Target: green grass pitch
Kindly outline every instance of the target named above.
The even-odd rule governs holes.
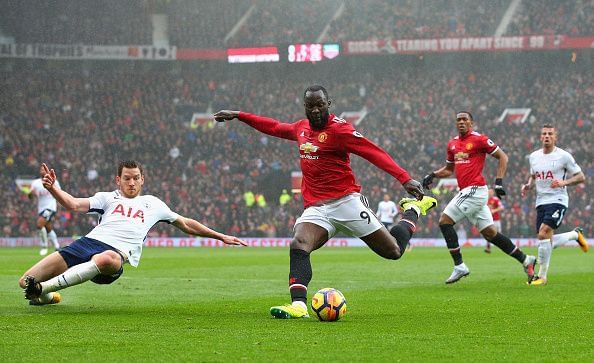
[[[443,284],[453,268],[446,248],[416,248],[400,261],[383,260],[365,248],[325,248],[312,254],[314,274],[310,287],[310,297],[319,288],[334,287],[342,291],[347,298],[347,313],[339,322],[323,323],[314,318],[297,320],[274,320],[268,312],[270,306],[288,302],[288,250],[271,248],[184,249],[145,249],[139,269],[126,266],[124,275],[111,286],[100,286],[88,282],[62,291],[63,302],[57,305],[37,307],[28,305],[17,285],[18,277],[38,259],[37,250],[28,248],[2,248],[0,252],[0,356],[3,362],[40,361],[99,361],[109,362],[184,361],[227,362],[242,361],[384,361],[388,362],[447,361],[455,362],[478,361],[563,361],[594,362],[594,253],[583,254],[577,247],[554,250],[548,287],[527,287],[521,265],[497,250],[489,256],[477,248],[464,249],[465,261],[472,271],[470,276],[451,286]]]

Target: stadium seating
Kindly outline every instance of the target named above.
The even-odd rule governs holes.
[[[303,210],[299,196],[281,208],[278,203],[279,190],[288,187],[290,171],[298,170],[295,146],[287,141],[267,137],[237,122],[216,125],[209,123],[188,130],[189,114],[179,111],[188,108],[203,112],[209,103],[214,108],[237,108],[267,115],[289,122],[302,117],[302,91],[307,84],[302,79],[264,80],[255,73],[238,78],[211,75],[207,72],[176,75],[159,72],[51,72],[6,72],[0,80],[0,87],[13,97],[2,99],[0,148],[3,156],[0,185],[7,193],[2,193],[2,215],[3,235],[20,236],[34,234],[34,205],[14,187],[14,179],[19,176],[35,176],[40,162],[44,161],[56,169],[63,187],[76,196],[89,196],[97,191],[114,189],[115,164],[119,159],[136,158],[144,163],[148,174],[145,192],[159,196],[177,211],[223,231],[244,236],[290,236],[293,223]],[[528,71],[518,68],[480,72],[411,70],[406,72],[389,74],[364,73],[334,78],[326,83],[336,112],[352,111],[366,105],[370,112],[357,129],[383,147],[417,179],[443,164],[446,140],[455,135],[453,113],[461,107],[474,112],[478,130],[488,133],[510,156],[506,185],[509,195],[504,202],[507,208],[503,215],[504,227],[511,236],[534,236],[533,196],[521,200],[518,190],[529,174],[525,155],[539,146],[538,135],[542,122],[554,122],[560,129],[559,145],[571,151],[590,179],[594,173],[594,164],[586,135],[592,135],[591,85],[584,71]],[[385,191],[391,192],[396,200],[405,193],[385,173],[358,157],[352,157],[352,164],[363,190],[375,207]],[[570,190],[571,205],[565,225],[572,228],[591,219],[591,197],[581,185]],[[62,235],[84,234],[97,220],[93,217],[61,211],[57,227]],[[523,124],[498,123],[498,118],[504,107],[532,107],[534,118]],[[417,236],[439,236],[438,213],[430,213]],[[267,207],[246,207],[242,195],[248,190],[266,195]],[[158,225],[154,234],[170,235],[178,232],[165,225]],[[492,182],[496,162],[488,160],[486,174]],[[441,209],[452,195],[440,190]]]

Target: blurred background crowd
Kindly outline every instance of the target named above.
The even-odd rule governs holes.
[[[291,173],[300,169],[297,144],[264,135],[237,121],[219,124],[207,119],[190,126],[192,112],[210,113],[222,109],[239,109],[291,122],[303,118],[302,91],[313,82],[327,87],[334,113],[367,109],[367,115],[355,128],[383,148],[417,180],[444,165],[448,140],[456,135],[455,111],[466,110],[473,112],[477,131],[489,135],[509,156],[502,223],[505,233],[513,237],[535,237],[534,194],[521,199],[520,186],[529,178],[528,154],[540,147],[539,132],[543,123],[552,123],[559,129],[559,146],[572,153],[586,175],[587,183],[569,189],[570,206],[563,229],[583,226],[591,237],[592,199],[587,187],[594,175],[592,149],[594,110],[594,86],[591,69],[576,62],[576,54],[501,54],[416,56],[406,57],[375,56],[317,65],[230,65],[213,62],[189,62],[183,65],[109,64],[46,61],[3,64],[0,80],[0,181],[1,195],[0,223],[2,236],[34,236],[36,207],[17,187],[14,179],[37,177],[41,161],[55,169],[64,190],[81,197],[116,189],[114,180],[118,160],[136,159],[145,165],[146,179],[144,193],[159,196],[177,212],[196,219],[222,232],[242,236],[291,237],[293,224],[303,209],[300,195],[291,193]],[[337,0],[298,2],[260,1],[130,1],[123,9],[117,1],[60,0],[41,4],[32,11],[22,2],[2,1],[5,10],[0,15],[3,35],[12,35],[19,43],[92,44],[146,44],[151,42],[150,14],[156,11],[168,13],[170,43],[182,47],[216,47],[322,41],[493,35],[510,1],[341,1]],[[550,34],[593,35],[594,1],[546,1],[522,1],[506,29],[507,35]],[[396,203],[406,192],[387,174],[354,154],[351,160],[356,175],[373,209],[387,192]],[[94,216],[71,213],[60,207],[55,226],[60,236],[84,235],[98,221]],[[440,237],[437,212],[432,212],[421,222],[417,237]],[[531,108],[532,112],[524,123],[498,119],[506,108]],[[441,211],[456,191],[438,186],[427,192],[438,196]],[[179,235],[174,228],[158,223],[150,234],[157,236]],[[489,183],[494,183],[496,160],[488,158],[485,174]],[[468,237],[479,237],[478,231],[468,228]],[[545,12],[556,16],[530,16]]]

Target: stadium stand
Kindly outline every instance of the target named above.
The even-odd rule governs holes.
[[[362,1],[350,0],[326,0],[282,2],[270,0],[249,1],[233,0],[128,1],[125,5],[116,0],[93,1],[89,0],[71,0],[41,1],[33,7],[22,1],[6,0],[0,14],[0,35],[12,37],[19,43],[89,44],[94,45],[148,45],[153,43],[153,31],[152,14],[163,14],[167,16],[167,31],[169,44],[184,48],[217,48],[324,41],[333,42],[349,40],[431,38],[474,36],[493,36],[511,2],[506,0],[483,0],[431,1],[398,0],[389,2],[377,0]],[[593,0],[565,1],[546,0],[542,1],[522,1],[515,11],[504,35],[526,35],[539,34],[579,36],[594,34],[594,4]]]
[[[40,162],[45,161],[56,169],[63,187],[74,194],[82,196],[113,188],[114,162],[124,158],[137,158],[145,164],[148,174],[145,192],[158,195],[182,214],[192,216],[217,229],[242,236],[289,236],[295,219],[301,212],[301,201],[298,195],[282,208],[277,201],[280,191],[290,185],[290,172],[298,169],[295,147],[292,143],[267,137],[239,123],[220,125],[207,122],[193,129],[188,128],[191,111],[204,112],[209,105],[213,108],[237,108],[267,115],[291,122],[302,117],[302,91],[307,84],[298,78],[264,80],[257,74],[247,74],[240,78],[197,72],[178,75],[158,71],[84,72],[51,70],[32,72],[17,71],[3,74],[0,86],[10,96],[1,99],[0,127],[4,130],[0,142],[3,157],[0,184],[2,188],[2,214],[3,236],[25,236],[34,234],[34,209],[29,200],[15,188],[14,179],[19,176],[35,176]],[[545,72],[514,68],[482,72],[411,69],[401,73],[372,72],[333,78],[325,82],[337,112],[357,110],[364,105],[370,112],[357,129],[383,147],[417,179],[440,166],[445,157],[445,140],[456,134],[452,121],[455,110],[465,107],[474,113],[479,131],[486,133],[504,148],[511,158],[505,182],[509,195],[504,202],[507,208],[503,216],[504,227],[511,236],[529,237],[534,235],[533,197],[521,200],[518,189],[528,174],[526,155],[539,146],[538,135],[541,123],[552,122],[560,127],[559,145],[571,151],[589,178],[594,177],[594,162],[591,157],[591,149],[594,90],[586,72],[549,69]],[[378,203],[385,191],[393,191],[396,197],[404,194],[384,172],[355,156],[351,163],[371,203]],[[573,227],[591,219],[591,197],[581,185],[572,189],[566,227]],[[61,209],[57,228],[67,235],[83,234],[96,221],[95,217],[68,213]],[[522,124],[497,122],[504,107],[531,107],[533,118]],[[438,213],[430,213],[417,236],[440,236],[437,224]],[[264,195],[267,206],[246,206],[243,197],[246,191]],[[168,235],[176,232],[165,225],[158,225],[153,234]],[[443,206],[452,194],[441,188],[438,196]],[[495,161],[489,161],[486,175],[493,180]]]

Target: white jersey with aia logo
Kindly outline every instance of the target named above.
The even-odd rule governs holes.
[[[556,147],[551,153],[545,154],[542,149],[537,150],[530,154],[529,160],[530,164],[530,172],[533,176],[535,180],[536,190],[536,206],[547,204],[561,204],[568,208],[568,195],[566,187],[558,188],[551,188],[551,182],[555,179],[560,180],[564,180],[582,171],[574,159],[572,155],[559,147]]]
[[[56,199],[52,196],[48,190],[44,188],[41,179],[35,179],[32,183],[30,188],[32,193],[37,196],[38,202],[38,214],[42,212],[47,209],[56,212],[57,210],[57,204]],[[60,190],[60,183],[56,180],[54,185]]]
[[[138,266],[144,241],[150,229],[157,223],[161,221],[170,223],[179,218],[178,214],[171,211],[165,203],[156,197],[149,195],[143,195],[132,198],[126,198],[118,191],[111,192],[99,192],[89,198],[90,204],[89,213],[97,213],[101,215],[99,223],[86,237],[100,241],[113,247],[127,255],[132,266]]]

